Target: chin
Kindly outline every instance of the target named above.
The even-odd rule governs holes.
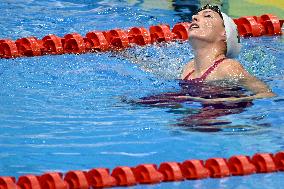
[[[206,40],[208,37],[205,35],[199,32],[197,32],[193,31],[195,32],[191,32],[187,33],[189,34],[189,40],[193,39]]]
[[[214,37],[209,34],[209,33],[202,30],[192,30],[194,31],[190,31],[188,32],[189,36],[189,41],[195,40],[206,41],[212,41],[212,40]]]

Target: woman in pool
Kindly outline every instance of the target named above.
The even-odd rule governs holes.
[[[181,88],[181,92],[167,93],[141,98],[137,103],[143,104],[174,107],[179,106],[179,102],[192,102],[197,101],[201,102],[201,108],[193,108],[189,109],[192,113],[185,112],[183,117],[179,119],[176,125],[181,126],[186,126],[186,128],[201,131],[218,131],[221,129],[214,127],[209,127],[213,125],[227,125],[232,122],[225,120],[220,120],[219,117],[231,114],[239,114],[252,105],[252,99],[272,97],[276,95],[269,89],[267,85],[255,77],[249,74],[238,61],[231,59],[237,56],[240,51],[240,43],[236,26],[232,19],[225,14],[220,12],[219,8],[215,6],[206,5],[197,12],[192,18],[192,22],[189,29],[189,40],[192,46],[195,58],[184,67],[180,82]]]
[[[176,97],[178,98],[206,102],[219,102],[226,101],[224,102],[232,101],[230,102],[248,101],[259,98],[272,97],[276,95],[268,88],[268,86],[258,79],[247,72],[239,62],[230,58],[234,58],[240,53],[240,43],[236,25],[232,19],[225,14],[221,12],[217,6],[206,5],[197,12],[192,18],[192,22],[189,28],[189,40],[192,46],[194,54],[194,59],[185,66],[181,78],[184,85],[198,85],[201,83],[208,84],[222,81],[227,83],[236,84],[243,87],[252,93],[250,96],[233,96],[225,95],[225,97],[209,97],[204,98],[197,95],[193,95],[189,94]],[[200,95],[203,91],[199,91]]]

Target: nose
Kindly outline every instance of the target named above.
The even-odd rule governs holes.
[[[192,21],[199,21],[199,16],[197,15],[193,15],[192,17]]]

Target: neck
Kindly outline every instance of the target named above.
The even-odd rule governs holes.
[[[224,53],[220,51],[220,46],[219,44],[211,43],[210,44],[206,42],[198,40],[198,42],[192,42],[192,47],[194,51],[194,69],[196,73],[200,74],[204,72],[204,70],[208,69],[213,63],[213,62],[217,60],[225,57]]]

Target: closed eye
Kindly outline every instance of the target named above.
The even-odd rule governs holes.
[[[212,18],[212,16],[208,14],[208,15],[203,16],[205,17]]]

